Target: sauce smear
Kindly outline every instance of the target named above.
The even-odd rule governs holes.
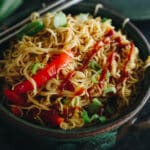
[[[99,82],[99,86],[102,92],[103,89],[106,76],[108,70],[110,70],[112,62],[116,54],[114,51],[110,53],[108,57],[106,65],[105,65],[103,70],[102,71],[101,75],[100,76]]]
[[[126,70],[127,66],[131,59],[134,48],[134,45],[131,41],[130,45],[130,49],[127,60],[124,65],[123,68],[119,82],[120,85],[123,81],[124,83],[124,79],[125,81],[128,77],[128,72]]]

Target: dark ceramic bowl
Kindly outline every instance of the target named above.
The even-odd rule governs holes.
[[[55,129],[44,127],[30,123],[15,116],[11,113],[0,103],[0,115],[4,121],[6,121],[10,126],[14,126],[17,131],[18,129],[27,133],[27,134],[32,135],[35,137],[41,138],[50,142],[56,143],[60,143],[67,144],[69,143],[81,145],[83,144],[80,144],[88,141],[95,143],[99,143],[99,147],[103,149],[103,148],[107,148],[111,145],[115,143],[115,138],[117,133],[117,129],[135,117],[137,114],[143,107],[146,103],[150,94],[150,71],[148,70],[147,69],[144,79],[142,83],[142,87],[143,87],[138,97],[135,101],[133,105],[132,105],[122,114],[117,118],[106,123],[107,124],[101,125],[97,124],[89,127],[84,128],[65,131],[61,129]],[[149,54],[150,56],[150,47],[147,41],[141,32],[129,21],[128,21],[124,27],[123,29],[122,27],[123,23],[125,19],[126,18],[122,17],[112,10],[110,10],[106,8],[101,8],[101,4],[96,6],[98,7],[99,6],[99,10],[97,12],[95,16],[100,16],[110,18],[112,18],[112,24],[117,28],[122,28],[123,32],[127,35],[129,39],[132,39],[137,47],[139,48],[140,52],[140,56],[144,61]],[[96,3],[87,3],[83,2],[64,11],[67,13],[76,14],[83,13],[87,13],[94,14],[95,11]],[[7,44],[5,43],[0,46],[2,47]]]

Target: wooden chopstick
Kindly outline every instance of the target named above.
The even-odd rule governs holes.
[[[72,6],[73,5],[74,5],[82,1],[82,0],[58,0],[52,4],[47,6],[47,7],[44,8],[37,12],[41,15],[42,15],[48,11],[55,12],[61,11]],[[17,34],[22,30],[22,26],[26,23],[28,23],[30,21],[30,17],[28,17],[26,18],[17,24],[0,33],[0,44],[1,44],[11,38]]]
[[[16,29],[28,22],[30,21],[30,17],[28,17],[24,19],[20,22],[15,25],[0,33],[0,38],[5,35],[9,32],[11,32]],[[67,0],[57,0],[57,1],[49,5],[43,9],[42,9],[38,11],[39,15],[41,15],[45,12],[51,9],[52,9],[60,4],[61,4]]]

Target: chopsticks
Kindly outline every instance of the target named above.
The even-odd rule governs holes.
[[[83,0],[58,0],[56,1],[44,8],[36,12],[41,16],[48,11],[55,12],[61,11],[72,6],[73,5],[74,5],[82,1]],[[30,17],[28,17],[26,18],[20,22],[4,31],[0,33],[0,44],[1,44],[11,38],[17,34],[22,30],[22,26],[30,21]]]
[[[1,37],[8,33],[9,32],[10,32],[16,29],[26,23],[30,21],[30,17],[28,17],[26,18],[20,22],[15,25],[0,33],[0,37]],[[58,0],[52,4],[48,6],[43,9],[39,10],[38,12],[40,15],[45,12],[59,5],[60,4],[61,4],[67,0]]]

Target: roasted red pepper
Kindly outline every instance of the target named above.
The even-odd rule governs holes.
[[[17,107],[13,106],[12,108],[11,106],[11,112],[15,115],[19,117],[21,116],[21,110]]]
[[[17,94],[13,91],[9,90],[4,90],[4,95],[6,96],[10,103],[17,105],[25,106],[27,104],[24,98],[21,96]]]
[[[49,119],[50,119],[51,124],[55,126],[59,126],[63,121],[64,123],[64,118],[63,118],[58,115],[51,115]]]
[[[59,70],[60,69],[66,66],[71,59],[72,59],[71,55],[72,55],[71,51],[69,51],[67,52],[71,54],[69,56],[68,54],[64,52],[62,53],[58,56],[43,69],[38,72],[32,77],[34,81],[35,81],[38,88],[44,85],[47,81],[56,76],[56,75]],[[25,80],[25,81],[15,86],[14,91],[17,93],[22,94],[33,90],[33,87],[31,83],[27,80]]]
[[[71,59],[72,59],[71,55],[72,55],[71,51],[69,51],[67,52],[71,54],[69,55],[64,52],[62,53],[58,56],[49,64],[43,69],[38,72],[38,73],[33,76],[33,79],[36,83],[38,88],[42,86],[49,80],[56,75],[59,70],[60,69],[66,66]],[[25,105],[27,104],[22,94],[23,94],[29,91],[33,90],[33,87],[31,83],[27,80],[25,80],[25,81],[15,86],[14,90],[4,90],[4,94],[9,101],[10,102],[16,105],[26,106]]]
[[[59,126],[63,121],[64,123],[64,118],[59,115],[56,113],[52,111],[42,111],[41,113],[41,117],[45,122],[49,123],[54,126]]]

